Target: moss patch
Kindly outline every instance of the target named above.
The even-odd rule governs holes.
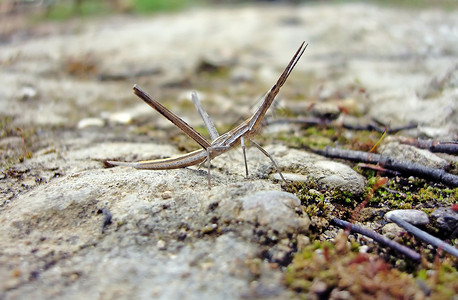
[[[285,285],[304,299],[315,299],[332,298],[339,299],[345,295],[345,299],[411,299],[419,297],[423,298],[429,295],[431,299],[450,299],[454,295],[458,294],[458,276],[455,268],[451,266],[450,262],[445,260],[441,262],[437,259],[436,263],[427,268],[422,268],[413,276],[393,268],[377,256],[365,253],[360,253],[358,243],[347,243],[347,235],[342,232],[336,238],[334,244],[328,241],[315,243],[306,247],[294,256],[293,262],[287,267],[284,279]]]
[[[456,203],[458,196],[458,188],[451,188],[437,184],[432,184],[426,180],[410,177],[412,178],[392,178],[384,188],[378,189],[370,200],[370,206],[387,206],[393,209],[422,209],[429,213],[439,206],[448,206]],[[370,189],[376,177],[369,177],[367,190]]]

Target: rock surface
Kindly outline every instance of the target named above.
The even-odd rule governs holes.
[[[161,171],[141,171],[125,167],[105,169],[102,162],[107,159],[131,161],[165,158],[189,150],[187,144],[169,137],[177,135],[174,126],[132,95],[132,84],[138,83],[193,126],[203,124],[186,100],[176,96],[191,89],[202,90],[202,102],[218,126],[225,126],[245,117],[252,103],[268,90],[302,41],[309,43],[309,47],[281,92],[277,101],[293,107],[298,97],[304,109],[319,95],[320,101],[354,101],[363,115],[394,126],[417,122],[422,124],[421,129],[409,131],[409,135],[452,140],[457,138],[458,108],[455,70],[458,42],[456,13],[431,9],[409,11],[364,4],[349,3],[344,5],[282,6],[248,6],[229,8],[206,8],[155,16],[119,16],[35,25],[27,30],[14,32],[0,44],[1,167],[0,184],[0,299],[227,299],[258,298],[283,299],[292,297],[283,285],[281,265],[288,264],[297,239],[299,249],[308,243],[307,230],[309,222],[295,196],[282,192],[271,161],[252,146],[248,151],[249,176],[246,180],[241,150],[237,149],[212,161],[212,190],[207,190],[207,170],[195,168]],[[271,144],[265,147],[291,180],[313,180],[323,187],[361,194],[365,186],[364,179],[348,166],[304,151]],[[219,71],[231,74],[226,82],[208,81],[207,73]],[[31,158],[23,153],[22,140],[15,128],[23,129],[26,149],[32,152]]]
[[[453,233],[457,231],[458,229],[458,212],[449,207],[443,207],[436,209],[431,215],[432,217],[436,219],[437,224],[441,230],[442,230],[446,233]]]
[[[310,221],[307,215],[301,218],[297,218],[295,210],[300,210],[300,200],[292,194],[280,191],[264,191],[252,194],[245,197],[237,199],[237,201],[233,201],[225,198],[221,204],[225,216],[229,211],[238,212],[238,216],[235,216],[230,219],[236,219],[257,225],[267,231],[271,230],[277,234],[286,237],[286,235],[299,232],[306,233],[309,225]]]
[[[432,168],[436,168],[445,169],[451,164],[444,159],[429,151],[424,149],[420,149],[409,145],[405,145],[394,142],[385,144],[381,147],[380,152],[382,154],[399,161],[407,161],[427,166]]]
[[[389,212],[385,214],[385,219],[387,220],[391,220],[390,218],[394,215],[413,225],[425,225],[429,223],[429,219],[428,215],[424,212],[419,210],[411,209],[400,209],[398,210],[389,211]]]

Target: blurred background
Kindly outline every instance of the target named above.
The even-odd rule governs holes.
[[[421,130],[407,133],[415,136],[454,139],[457,135],[457,100],[456,77],[458,45],[458,27],[455,12],[458,5],[457,0],[437,0],[309,1],[294,0],[270,1],[185,0],[40,0],[0,0],[0,81],[2,85],[0,92],[0,137],[14,137],[15,145],[5,141],[4,157],[11,156],[10,148],[22,152],[18,129],[22,128],[27,146],[32,152],[62,140],[53,135],[70,134],[77,135],[80,129],[91,128],[90,134],[100,133],[99,140],[140,139],[147,141],[156,138],[166,143],[176,143],[180,150],[189,150],[186,144],[174,139],[186,139],[174,126],[154,112],[132,94],[132,84],[138,84],[200,131],[202,123],[189,101],[190,91],[197,90],[206,109],[221,131],[225,131],[249,114],[260,98],[272,85],[302,41],[309,43],[309,47],[281,92],[271,112],[277,112],[277,117],[330,117],[364,125],[373,121],[394,126],[421,124]]]
[[[358,1],[340,0],[231,0],[89,0],[2,0],[0,3],[0,12],[3,17],[14,14],[26,14],[38,19],[44,19],[61,20],[76,16],[83,16],[98,15],[116,13],[152,13],[181,10],[198,6],[239,5],[254,3],[260,4],[265,3],[299,4],[304,3],[333,3],[354,2]],[[394,0],[371,0],[367,1],[360,1],[366,3],[375,3],[392,6],[416,8],[425,7],[457,8],[457,1],[453,0],[402,0],[398,1]],[[6,19],[1,22],[5,23]]]

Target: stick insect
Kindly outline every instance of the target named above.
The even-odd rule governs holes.
[[[119,166],[129,166],[138,169],[160,170],[182,168],[189,166],[200,164],[207,163],[208,175],[208,183],[209,189],[211,188],[210,169],[210,163],[212,159],[226,152],[241,144],[245,166],[246,176],[248,176],[248,167],[246,157],[246,150],[245,141],[248,140],[265,155],[271,160],[277,171],[284,182],[286,182],[275,160],[258,144],[251,139],[254,136],[259,132],[262,120],[278,93],[307,47],[307,45],[303,42],[275,84],[265,95],[262,102],[253,115],[233,129],[226,133],[219,135],[212,121],[200,103],[195,92],[192,95],[192,99],[208,130],[212,140],[211,143],[182,119],[170,111],[136,85],[133,88],[135,94],[153,108],[169,120],[203,148],[177,157],[163,159],[133,162],[107,161],[108,165]]]

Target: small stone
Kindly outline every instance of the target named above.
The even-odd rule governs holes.
[[[132,121],[132,115],[128,113],[122,112],[118,112],[120,113],[114,113],[109,115],[108,120],[110,123],[124,125],[130,124]]]
[[[418,129],[420,136],[424,136],[430,138],[445,137],[450,136],[450,129],[444,126],[428,126],[422,125],[424,126],[419,126]]]
[[[359,252],[362,253],[368,253],[369,249],[370,249],[369,246],[365,245],[363,245],[359,248]]]
[[[170,199],[172,196],[172,192],[170,191],[164,191],[161,195],[162,199],[167,200],[165,199]]]
[[[274,262],[283,265],[287,264],[289,260],[290,255],[292,251],[288,244],[289,243],[289,239],[284,239],[272,247],[268,250],[268,254],[270,257],[269,261]]]
[[[328,287],[326,283],[322,281],[318,280],[314,280],[311,287],[311,291],[315,294],[318,295],[318,298],[322,298],[321,295],[325,295],[324,294],[328,289]]]
[[[359,174],[349,166],[344,164],[326,159],[321,156],[304,151],[292,149],[286,149],[284,150],[280,147],[271,147],[266,150],[278,160],[281,169],[294,170],[293,174],[283,173],[286,180],[302,182],[308,182],[312,181],[318,185],[320,189],[328,189],[351,193],[354,196],[359,196],[363,194],[365,190],[365,178]],[[276,179],[281,179],[276,175],[272,174],[271,176]]]
[[[77,129],[82,129],[90,127],[102,127],[104,126],[104,122],[102,119],[98,118],[84,118],[79,121],[77,127],[79,128]]]
[[[21,282],[21,278],[19,277],[14,277],[6,279],[2,283],[2,288],[5,292],[6,291],[10,290],[15,289],[19,286],[20,286]]]
[[[424,212],[419,210],[411,209],[406,209],[404,210],[397,210],[391,211],[385,214],[385,219],[391,221],[390,217],[394,215],[404,220],[413,225],[425,225],[429,223],[429,219],[427,214]]]
[[[80,278],[80,274],[78,272],[74,272],[72,273],[68,276],[68,278],[69,280],[73,282],[74,282]]]
[[[28,188],[29,188],[33,187],[37,185],[37,183],[35,179],[36,178],[26,178],[25,180],[21,182],[22,186]]]
[[[447,232],[454,232],[458,227],[458,212],[454,211],[451,207],[442,207],[437,209],[430,215],[435,218],[438,226],[441,230],[443,230]]]
[[[317,174],[315,174],[320,183],[332,189],[336,189],[350,192],[354,194],[360,194],[365,184],[364,182],[364,178],[348,166],[344,164],[332,161],[324,160],[316,162],[314,166],[317,168]]]
[[[382,227],[382,234],[388,238],[393,239],[397,237],[400,233],[405,231],[405,230],[394,223],[389,223]]]
[[[157,244],[156,245],[159,250],[166,250],[167,248],[166,249],[166,244],[164,240],[158,240]]]
[[[210,224],[205,226],[204,226],[201,231],[203,234],[207,234],[212,232],[219,227],[218,226],[217,224]]]
[[[321,192],[315,189],[309,189],[308,192],[309,195],[316,196],[321,196],[322,194]]]
[[[38,94],[36,89],[33,87],[29,86],[25,86],[21,88],[20,93],[20,99],[22,100],[26,100],[36,98],[37,94]]]
[[[242,210],[240,213],[239,218],[244,221],[249,222],[256,223],[269,229],[271,229],[281,234],[300,231],[306,231],[310,223],[308,216],[306,215],[300,217],[296,215],[295,208],[300,207],[300,201],[297,197],[290,193],[279,191],[263,191],[244,197],[239,200],[242,205]]]
[[[297,241],[297,248],[299,251],[303,249],[308,245],[310,244],[310,238],[304,235],[300,234],[301,235],[298,235],[296,239]]]
[[[348,300],[354,299],[354,297],[349,291],[343,290],[333,289],[330,295],[329,299],[333,299]]]
[[[318,118],[326,120],[336,120],[340,113],[341,113],[339,108],[337,104],[336,103],[322,102],[317,102],[312,106],[310,111],[312,115]]]

